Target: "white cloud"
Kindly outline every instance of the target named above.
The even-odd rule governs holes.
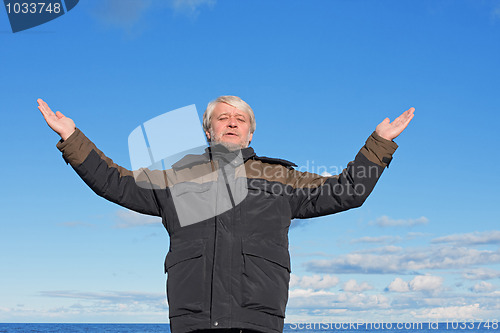
[[[406,234],[406,238],[409,239],[414,239],[416,238],[429,236],[429,234],[420,232],[409,232]]]
[[[498,278],[500,277],[500,271],[495,270],[488,268],[474,268],[476,269],[471,269],[463,273],[462,275],[465,279],[474,280],[486,280]]]
[[[318,291],[304,290],[290,298],[286,317],[289,322],[352,322],[360,320],[367,322],[424,322],[427,326],[429,321],[434,322],[450,319],[460,320],[462,315],[473,315],[474,319],[485,321],[492,318],[498,318],[500,307],[498,300],[500,296],[500,292],[484,293],[456,293],[450,294],[448,290],[442,288],[441,292],[435,293],[422,292],[388,293],[381,295],[356,294],[347,292],[338,294],[330,293],[321,295]],[[361,303],[366,302],[366,307]],[[477,304],[481,305],[477,309]]]
[[[346,292],[337,294],[323,290],[303,289],[295,289],[289,291],[289,298],[288,309],[298,309],[302,310],[307,309],[313,310],[313,312],[319,312],[323,309],[346,309],[352,311],[381,309],[389,308],[390,304],[389,299],[385,296],[380,294],[374,295],[369,295],[361,293],[356,293]]]
[[[377,225],[381,227],[394,227],[396,226],[409,227],[417,225],[426,224],[429,222],[428,218],[427,218],[423,216],[419,218],[413,219],[393,219],[387,216],[382,216],[373,221],[369,223],[372,225]]]
[[[351,240],[352,245],[353,244],[358,243],[383,243],[387,244],[388,243],[392,243],[401,241],[401,237],[397,236],[390,236],[386,235],[386,236],[373,237],[369,237],[369,236]]]
[[[35,301],[35,305],[29,304],[0,308],[0,322],[140,322],[164,322],[168,309],[165,293],[152,293],[132,291],[121,291],[91,292],[59,290],[61,291],[43,291],[38,294],[43,301],[41,305]],[[66,300],[53,300],[49,298],[62,298]]]
[[[339,283],[339,279],[335,276],[331,275],[327,275],[319,276],[321,275],[304,276],[300,277],[295,275],[296,274],[291,274],[290,281],[290,288],[295,288],[293,287],[308,289],[316,290],[321,289],[327,289],[331,288],[335,286]]]
[[[130,210],[123,209],[117,211],[116,214],[117,220],[116,227],[120,228],[124,228],[137,227],[149,225],[157,225],[157,226],[161,225],[161,220],[159,217],[141,214],[135,212]]]
[[[412,291],[425,291],[429,292],[439,290],[442,286],[443,278],[438,276],[422,275],[418,276],[417,275],[414,279],[409,282],[409,286]]]
[[[403,251],[404,251],[402,247],[391,245],[387,245],[389,246],[375,247],[377,248],[363,249],[355,252],[358,253],[365,253],[388,254],[403,253]]]
[[[398,292],[402,293],[405,292],[409,292],[410,290],[408,282],[406,282],[400,278],[398,277],[399,278],[395,278],[395,280],[391,282],[387,288],[388,291],[394,292]]]
[[[399,257],[395,255],[386,255],[368,254],[352,253],[332,259],[314,260],[305,263],[306,268],[311,272],[324,273],[329,273],[333,272],[340,273],[357,273],[368,274],[375,273],[379,274],[388,273],[393,273],[402,271],[402,268],[398,260],[394,260]]]
[[[345,282],[343,286],[343,290],[347,292],[355,292],[357,293],[373,289],[373,286],[372,286],[366,282],[362,282],[361,284],[358,284],[356,280],[352,279],[351,279],[346,282]]]
[[[470,290],[476,293],[490,292],[495,290],[496,288],[493,284],[483,281],[480,282],[475,284]]]
[[[500,248],[495,251],[471,249],[463,247],[447,246],[432,247],[413,249],[404,249],[403,251],[394,253],[379,253],[380,248],[373,250],[373,253],[369,253],[365,250],[344,255],[332,259],[312,260],[304,264],[310,272],[331,274],[329,273],[387,274],[391,273],[406,274],[416,273],[420,270],[431,269],[448,269],[452,268],[459,269],[472,267],[476,265],[500,263]]]
[[[290,298],[297,297],[303,297],[310,298],[308,297],[326,296],[330,296],[335,295],[335,293],[323,290],[303,289],[291,289],[289,292],[289,296]]]
[[[458,320],[475,319],[480,318],[481,309],[479,304],[472,304],[470,305],[459,306],[439,307],[425,309],[419,312],[414,312],[413,314],[416,318],[449,319],[460,319]]]
[[[40,295],[45,297],[68,298],[82,301],[83,300],[92,300],[101,302],[126,303],[134,303],[139,302],[148,303],[163,303],[165,300],[165,294],[161,293],[150,293],[131,291],[119,291],[97,292],[83,292],[66,290],[54,291],[41,291]]]
[[[463,246],[466,245],[496,244],[500,244],[500,231],[494,230],[493,231],[477,232],[462,234],[455,234],[437,238],[432,240],[432,243],[448,243],[459,244]]]
[[[411,281],[407,282],[399,278],[395,278],[389,285],[386,289],[387,291],[403,293],[412,291],[417,292],[436,292],[440,290],[442,286],[443,281],[442,277],[427,275],[419,275],[412,279]]]

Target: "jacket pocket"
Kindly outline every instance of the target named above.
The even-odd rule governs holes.
[[[242,282],[242,307],[259,311],[285,318],[285,309],[288,298],[288,287],[290,275],[290,260],[287,248],[271,242],[247,239],[242,242],[243,267]]]
[[[205,262],[204,256],[205,244],[205,240],[195,240],[184,246],[175,248],[167,254],[165,261],[165,272],[168,274],[167,279],[167,297],[169,305],[169,317],[172,317],[201,312],[204,310],[204,302]]]

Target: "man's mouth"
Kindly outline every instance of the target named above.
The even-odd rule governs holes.
[[[223,135],[228,136],[239,136],[235,133],[230,132],[226,133]]]

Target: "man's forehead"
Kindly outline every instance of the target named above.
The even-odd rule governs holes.
[[[230,115],[234,114],[235,115],[239,115],[247,117],[249,116],[247,112],[241,110],[231,105],[224,103],[219,103],[215,106],[214,110],[214,114],[217,116],[226,115]]]

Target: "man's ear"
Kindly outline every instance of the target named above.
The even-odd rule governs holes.
[[[210,133],[209,131],[205,131],[206,136],[208,141],[210,141],[211,140]]]
[[[248,144],[249,146],[251,142],[253,137],[253,133],[250,133],[249,138],[249,142]]]

